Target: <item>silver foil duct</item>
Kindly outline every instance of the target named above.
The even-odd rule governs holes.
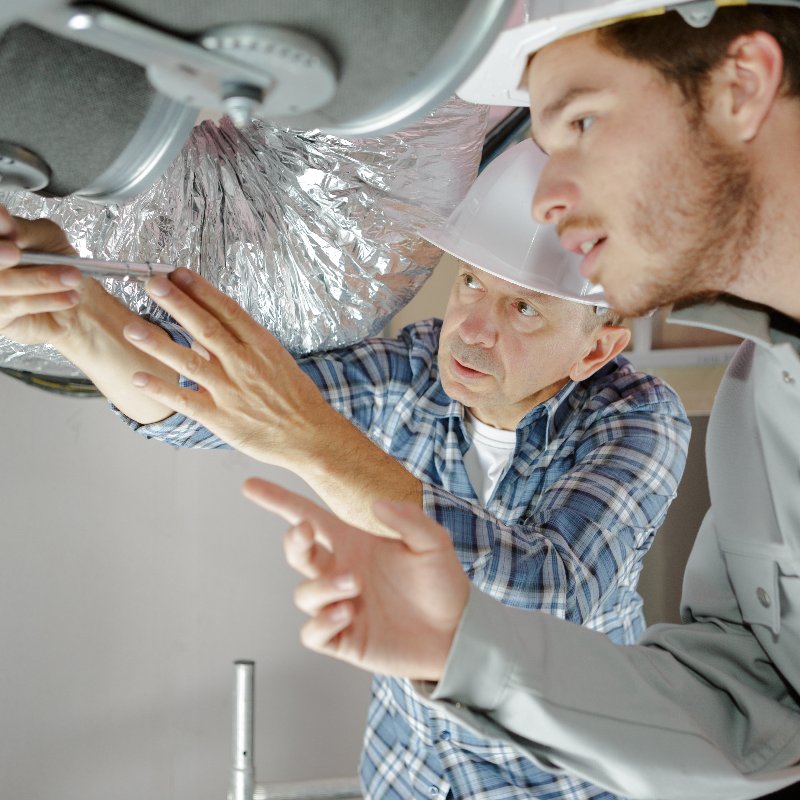
[[[224,118],[218,125],[207,120],[196,128],[180,155],[153,188],[124,205],[100,205],[75,197],[48,199],[20,192],[0,196],[14,214],[30,218],[49,217],[62,226],[81,255],[110,259],[163,262],[191,267],[230,295],[295,354],[336,348],[379,332],[394,313],[410,300],[429,275],[440,253],[417,234],[436,215],[447,216],[464,194],[477,173],[487,117],[487,109],[454,99],[406,130],[386,136],[350,141],[314,132],[289,131],[258,123],[239,131]],[[0,366],[66,377],[79,377],[81,373],[50,345],[20,345],[0,336]],[[147,297],[140,282],[105,279],[104,286],[135,311],[158,318],[161,312]]]

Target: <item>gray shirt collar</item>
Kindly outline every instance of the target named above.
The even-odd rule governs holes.
[[[772,327],[769,313],[761,309],[740,307],[723,301],[713,303],[701,304],[672,312],[667,320],[672,323],[705,328],[742,337],[762,346],[770,348],[781,343],[789,343],[800,352],[800,338]]]

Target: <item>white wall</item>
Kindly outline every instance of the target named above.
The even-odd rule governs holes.
[[[276,479],[293,489],[311,493],[297,478],[281,470],[267,468],[233,452],[178,451],[130,432],[101,401],[55,396],[0,374],[0,447],[3,453],[0,486],[0,798],[53,798],[61,800],[200,800],[226,797],[230,767],[232,662],[239,657],[256,660],[256,759],[258,781],[354,776],[368,697],[369,676],[302,649],[297,637],[302,618],[290,599],[296,578],[283,562],[280,546],[284,523],[247,502],[238,491],[244,478],[255,474]]]

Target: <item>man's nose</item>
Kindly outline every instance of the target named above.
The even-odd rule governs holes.
[[[551,158],[541,174],[532,203],[531,212],[533,219],[537,222],[547,224],[557,224],[576,207],[578,199],[578,188],[574,181],[568,178],[564,169]]]
[[[463,319],[459,328],[459,336],[465,344],[490,348],[495,344],[497,336],[497,329],[492,311],[487,304],[479,303],[477,307],[473,307]]]

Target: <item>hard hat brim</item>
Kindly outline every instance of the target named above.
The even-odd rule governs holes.
[[[498,260],[496,254],[489,250],[478,246],[473,240],[465,241],[457,235],[442,228],[421,231],[421,235],[434,245],[460,261],[509,283],[519,286],[524,289],[545,294],[567,301],[608,308],[609,304],[601,286],[594,286],[589,293],[579,297],[574,291],[566,291],[554,284],[548,286],[541,274],[537,274],[534,286],[530,281],[516,280],[510,272],[514,269],[504,262]]]

